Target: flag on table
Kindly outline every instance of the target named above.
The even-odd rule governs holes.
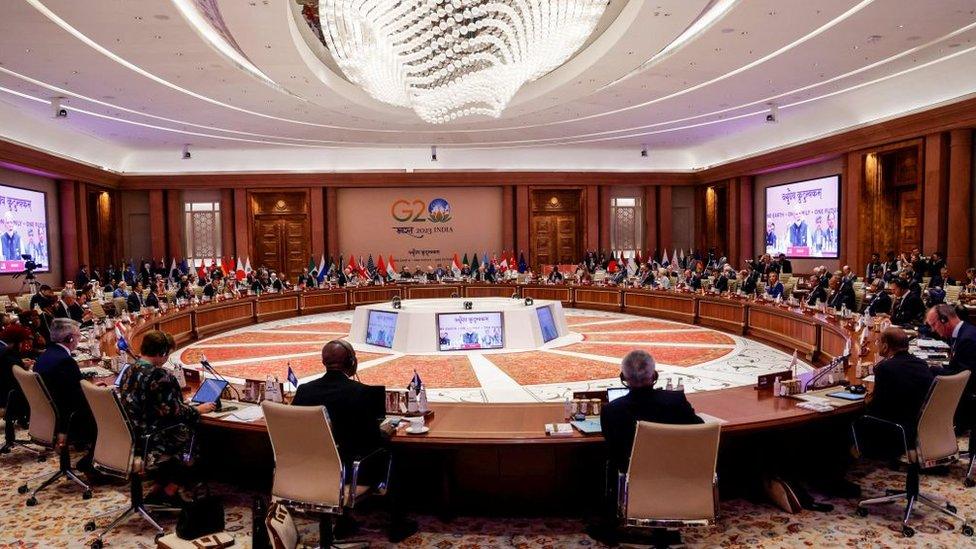
[[[317,270],[317,275],[316,279],[323,278],[327,275],[329,266],[326,260],[326,256],[323,252],[320,256],[320,261]],[[325,275],[322,274],[325,273]]]
[[[203,261],[201,258],[199,267],[197,269],[197,274],[198,278],[202,279],[206,279],[207,277],[207,273],[204,264],[204,259]]]
[[[290,367],[290,361],[287,366],[287,380],[293,387],[297,389],[298,385],[298,379],[291,366]]]
[[[617,272],[618,268],[618,266],[616,260],[617,259],[611,258],[608,263],[607,266],[607,272],[612,274]]]
[[[388,256],[389,259],[387,265],[387,271],[391,278],[396,279],[398,278],[398,276],[394,260],[392,254]]]
[[[318,284],[322,284],[329,275],[334,268],[334,264],[331,257],[326,262],[324,254],[322,254],[322,266],[319,270],[316,280]]]
[[[250,274],[252,271],[252,267],[249,258],[249,256],[246,260],[244,269],[245,273],[245,275]]]
[[[518,267],[518,273],[524,273],[529,270],[524,256],[524,252],[520,252],[519,256]]]
[[[672,258],[671,263],[674,265],[679,265],[678,256],[676,251],[672,249]]]
[[[364,278],[369,278],[369,273],[366,268],[366,264],[362,256],[360,254],[358,261],[358,268],[359,274]]]
[[[121,322],[117,321],[114,329],[116,337],[116,345],[119,351],[131,354],[130,347],[122,331],[121,326]]]
[[[637,250],[635,260],[638,265],[642,264],[642,260],[641,251],[639,250]]]
[[[504,256],[504,252],[503,254],[503,258],[500,264],[499,263],[500,270],[503,274],[504,273],[508,270],[509,266],[508,260]]]
[[[479,259],[477,253],[475,252],[472,259],[471,268],[472,272],[473,272],[477,271],[480,265]]]
[[[461,270],[461,264],[458,258],[458,256],[456,252],[453,257],[451,268],[454,277],[460,276]]]
[[[373,258],[372,254],[369,254],[368,259],[366,265],[366,271],[369,277],[373,277],[376,271],[376,265]]]
[[[376,267],[376,271],[382,278],[386,278],[387,272],[386,266],[385,266],[383,257],[380,253],[378,256],[378,261]]]
[[[314,256],[310,256],[309,263],[307,268],[309,273],[316,269],[315,268]]]
[[[351,272],[352,273],[357,273],[359,270],[358,264],[356,262],[354,254],[351,254],[350,257],[347,267]]]
[[[242,261],[240,257],[238,257],[237,260],[235,273],[235,277],[239,282],[245,279],[246,275]]]
[[[465,266],[470,267],[470,263],[469,262],[467,253],[465,253],[461,264],[463,268]]]
[[[418,373],[415,368],[414,375],[408,387],[408,390],[411,386],[414,390],[419,392],[423,385],[422,381]]]

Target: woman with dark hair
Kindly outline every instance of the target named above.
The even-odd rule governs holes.
[[[29,414],[29,409],[26,399],[20,389],[13,376],[13,369],[19,367],[29,370],[33,367],[35,354],[33,347],[33,333],[28,329],[16,323],[9,323],[0,332],[0,339],[3,343],[3,348],[0,352],[0,408],[5,408],[5,442],[14,440],[15,425],[19,423],[22,427],[26,427]]]
[[[177,498],[180,486],[177,479],[181,469],[181,457],[193,451],[193,437],[200,414],[214,411],[214,403],[206,403],[193,406],[184,402],[181,389],[175,376],[164,367],[175,345],[172,336],[162,331],[150,331],[143,337],[138,360],[128,367],[122,376],[119,386],[122,403],[138,437],[158,432],[150,438],[143,459],[149,466],[160,467],[160,478],[152,496],[169,502]]]

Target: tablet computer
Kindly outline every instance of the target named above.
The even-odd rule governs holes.
[[[116,378],[114,383],[115,387],[119,388],[125,373],[130,366],[127,362],[121,369],[118,374]]]
[[[220,399],[222,393],[229,385],[228,381],[209,378],[204,380],[197,391],[191,399],[191,402],[196,404],[213,403]]]

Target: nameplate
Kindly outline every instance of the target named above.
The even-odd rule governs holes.
[[[757,382],[755,388],[757,390],[771,390],[777,377],[782,381],[780,382],[792,379],[792,373],[789,369],[781,372],[776,372],[757,376]]]

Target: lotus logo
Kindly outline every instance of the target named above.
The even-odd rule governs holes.
[[[449,203],[445,199],[439,198],[431,200],[428,206],[428,220],[434,223],[445,223],[451,220],[451,212]]]

